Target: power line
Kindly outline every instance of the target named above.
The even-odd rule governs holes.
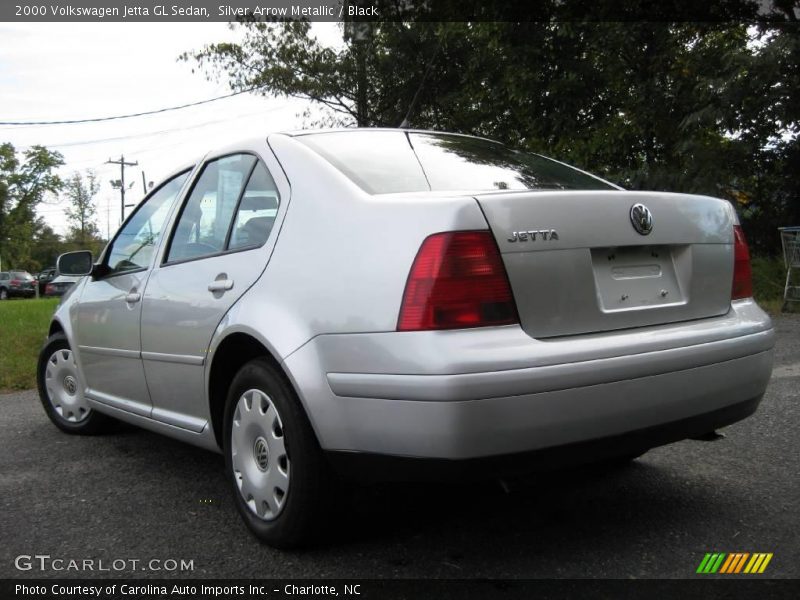
[[[120,136],[54,144],[40,144],[48,148],[61,148],[102,144],[140,138],[153,137],[163,134],[175,133],[205,127],[211,125],[230,122],[236,120],[275,111],[282,110],[289,105],[284,104],[278,106],[225,118],[202,122],[197,124],[165,129],[149,132]],[[22,150],[31,146],[20,146]]]
[[[155,110],[122,115],[84,119],[53,121],[0,121],[0,125],[13,126],[63,125],[97,122],[132,118],[168,112],[205,104],[232,97],[260,89],[266,86],[257,86],[238,91],[225,95],[172,107],[163,108]]]

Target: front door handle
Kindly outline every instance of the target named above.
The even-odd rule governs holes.
[[[141,295],[137,292],[133,291],[129,293],[128,293],[125,298],[127,303],[134,303],[138,302],[141,298]]]
[[[230,279],[222,279],[220,280],[216,280],[208,285],[208,291],[213,292],[218,292],[227,291],[232,289],[234,285],[234,281]]]

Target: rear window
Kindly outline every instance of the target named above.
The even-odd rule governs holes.
[[[313,149],[369,194],[405,192],[446,191],[531,190],[593,190],[616,189],[601,180],[571,167],[539,155],[516,151],[498,143],[477,138],[456,135],[391,131],[355,131],[349,132],[335,132],[298,136],[297,140]]]
[[[11,271],[10,275],[12,279],[33,280],[33,276],[29,272]]]

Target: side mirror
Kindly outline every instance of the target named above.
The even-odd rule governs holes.
[[[58,275],[77,276],[83,276],[90,275],[93,270],[93,257],[90,251],[82,250],[80,251],[70,252],[60,255],[57,260],[56,269]]]

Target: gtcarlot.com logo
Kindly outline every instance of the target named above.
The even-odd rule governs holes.
[[[696,571],[699,574],[759,574],[764,573],[773,556],[773,553],[754,553],[738,552],[736,553],[706,553]]]
[[[65,558],[42,554],[35,555],[20,555],[15,558],[14,563],[16,569],[22,571],[89,572],[120,572],[124,571],[135,572],[146,571],[179,572],[194,571],[194,559],[145,559],[127,558],[105,559],[83,558]]]

